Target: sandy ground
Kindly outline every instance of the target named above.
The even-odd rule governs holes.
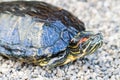
[[[100,32],[103,34],[104,38],[104,43],[101,49],[97,50],[98,51],[94,54],[87,56],[83,59],[82,60],[80,59],[74,62],[64,66],[55,68],[53,70],[49,70],[45,67],[42,67],[25,64],[21,64],[21,63],[17,61],[7,60],[0,56],[0,80],[120,80],[120,0],[46,0],[44,1],[63,8],[71,12],[85,23],[87,30],[92,31],[96,32],[94,33]],[[12,1],[10,0],[3,0],[6,1]],[[2,0],[0,0],[0,1],[4,1]],[[45,0],[41,0],[43,1]]]

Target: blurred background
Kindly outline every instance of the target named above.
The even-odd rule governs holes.
[[[73,14],[85,23],[86,29],[86,30],[90,31],[94,31],[95,33],[100,32],[103,34],[104,38],[104,43],[101,49],[97,50],[98,51],[94,54],[87,56],[83,59],[80,59],[74,62],[64,66],[60,67],[58,67],[52,70],[48,70],[47,68],[43,67],[35,66],[26,64],[22,64],[19,62],[14,61],[10,60],[7,60],[0,56],[0,80],[120,80],[120,0],[33,0],[36,1],[43,1],[52,4],[56,6],[61,7],[67,10]],[[15,0],[0,0],[0,2],[7,1],[17,1]],[[27,0],[25,1],[29,1],[31,0]],[[24,1],[26,0],[21,0]]]

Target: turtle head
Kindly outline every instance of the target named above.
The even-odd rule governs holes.
[[[101,47],[103,43],[103,37],[101,33],[93,34],[95,33],[87,31],[83,31],[79,33],[71,40],[69,48],[70,52],[71,53],[75,55],[77,55],[78,53],[79,57],[82,57],[86,55],[94,53],[97,49]]]
[[[93,32],[83,31],[79,33],[71,40],[69,45],[65,51],[61,52],[62,54],[56,56],[58,57],[55,57],[48,59],[43,60],[42,62],[46,64],[44,65],[49,65],[50,68],[57,67],[55,66],[60,66],[68,63],[82,57],[86,55],[94,53],[97,49],[101,47],[103,42],[103,38],[101,33],[95,34]],[[42,66],[45,66],[43,65],[39,64]]]

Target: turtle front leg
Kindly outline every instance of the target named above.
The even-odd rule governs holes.
[[[79,51],[78,53],[76,52],[77,53],[72,53],[68,50],[63,51],[62,53],[59,53],[61,54],[56,56],[58,57],[48,57],[41,59],[37,61],[37,65],[44,66],[48,66],[50,68],[54,68],[55,67],[64,65],[77,59],[78,59],[78,55]]]
[[[63,65],[64,61],[65,62],[68,55],[66,51],[63,52],[59,54],[61,55],[56,56],[58,57],[51,58],[48,64],[49,68],[52,68]]]
[[[64,53],[61,53],[64,55],[56,57],[51,59],[48,63],[48,65],[50,68],[54,68],[55,67],[64,65],[70,62],[72,62],[77,59],[78,59],[78,57],[77,53],[73,54],[72,54],[68,51],[64,51]]]
[[[63,52],[59,52],[61,53],[56,55],[58,56],[51,56],[47,57],[37,60],[37,65],[44,66],[48,66],[49,68],[53,68],[59,66],[64,65],[64,61],[65,62],[68,55],[69,54],[65,51],[61,51]]]
[[[64,56],[51,57],[53,56],[42,58],[38,60],[37,61],[35,64],[41,66],[47,66],[51,68],[58,66],[59,66],[65,62],[65,56],[67,55],[62,55]],[[64,53],[63,52],[63,54],[64,54]]]

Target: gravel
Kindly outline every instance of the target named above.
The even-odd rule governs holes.
[[[120,80],[120,0],[61,0],[63,1],[57,0],[46,0],[44,1],[63,8],[71,12],[85,23],[87,30],[97,32],[95,33],[100,32],[103,34],[104,38],[104,43],[101,49],[97,50],[94,54],[87,56],[72,63],[65,65],[61,67],[53,68],[55,69],[50,70],[46,67],[42,67],[25,64],[21,63],[18,61],[7,60],[0,56],[0,80]],[[10,0],[0,0],[1,1],[12,1]],[[45,0],[41,0],[43,1]]]

